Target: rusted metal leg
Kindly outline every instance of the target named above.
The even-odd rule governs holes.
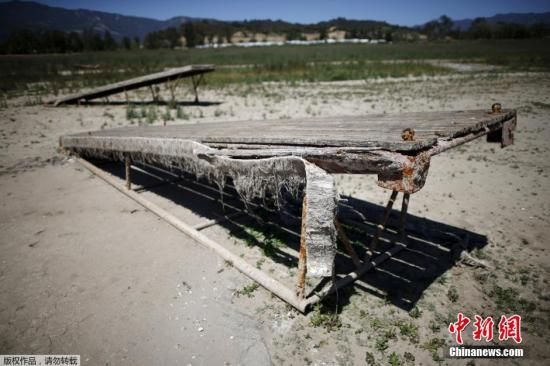
[[[197,78],[196,79],[194,75],[190,78],[192,78],[193,89],[195,94],[195,103],[198,104],[199,102],[198,93],[197,89],[203,78],[203,74],[199,74],[201,75]]]
[[[152,85],[149,85],[149,88],[151,92],[153,100],[153,102],[157,102],[158,100],[158,98]]]
[[[171,103],[174,107],[175,105],[175,85],[171,85],[170,88],[171,99]]]
[[[131,164],[130,159],[127,155],[125,158],[125,172],[126,184],[126,188],[129,190],[131,190],[131,176],[130,178]]]
[[[373,255],[378,243],[381,234],[385,228],[385,226],[391,212],[393,204],[397,198],[398,192],[393,190],[384,212],[384,215],[381,221],[377,226],[377,230],[375,235],[373,238],[369,247],[369,251],[371,256]],[[369,254],[367,251],[367,257]],[[365,258],[366,260],[369,258]]]
[[[306,220],[307,204],[306,197],[304,194],[302,209],[301,233],[300,244],[299,256],[298,269],[298,276],[297,289],[296,293],[299,298],[304,298],[305,290],[305,285],[307,270],[307,266],[306,259],[307,261],[306,240]]]
[[[338,236],[343,247],[346,252],[351,258],[355,266],[358,267],[361,263],[361,262],[357,254],[353,248],[350,241],[348,237],[344,231],[340,223],[336,218],[335,220],[335,226],[337,230]]]
[[[401,238],[402,241],[404,241],[406,237],[405,225],[406,221],[407,212],[410,198],[410,194],[408,193],[404,193],[402,203],[401,213],[399,227],[399,231]]]

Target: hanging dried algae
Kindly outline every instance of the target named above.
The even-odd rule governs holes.
[[[337,205],[337,198],[332,177],[320,168],[297,156],[289,156],[259,159],[233,159],[226,156],[215,154],[216,150],[194,141],[170,138],[120,137],[109,137],[80,135],[62,137],[60,146],[81,156],[123,161],[127,157],[136,162],[155,164],[170,168],[175,166],[199,179],[204,178],[222,189],[227,179],[231,178],[237,192],[246,203],[258,199],[265,200],[269,194],[278,206],[283,192],[289,192],[297,199],[302,197],[302,189],[305,185],[306,212],[305,239],[307,254],[307,266],[309,276],[332,277],[336,245],[336,232],[334,221]]]

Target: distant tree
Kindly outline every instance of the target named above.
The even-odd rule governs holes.
[[[106,50],[114,50],[118,47],[116,42],[109,31],[105,31],[103,39],[103,49]]]
[[[323,27],[320,30],[320,37],[319,35],[320,40],[325,40],[329,37],[328,36],[327,28]]]
[[[478,39],[482,38],[483,39],[490,39],[492,36],[492,31],[490,26],[487,22],[485,18],[475,18],[472,23],[469,32],[470,38]]]
[[[388,29],[385,33],[384,38],[386,42],[392,42],[393,40],[393,33],[392,31]]]
[[[145,48],[150,49],[156,49],[161,47],[160,37],[158,32],[153,32],[146,35],[143,43]]]
[[[454,24],[452,20],[446,15],[442,15],[439,19],[431,21],[427,23],[423,26],[422,30],[428,37],[428,38],[433,40],[438,39],[442,39],[448,36],[452,31]]]
[[[132,42],[129,37],[125,36],[122,40],[122,47],[127,50],[130,50],[132,47]]]
[[[180,36],[176,28],[172,27],[167,29],[162,32],[164,36],[163,38],[168,42],[168,47],[172,49],[181,45],[180,42]]]
[[[197,44],[197,32],[196,34],[195,28],[192,22],[185,22],[183,26],[183,34],[185,38],[187,47],[192,48],[196,46]]]
[[[68,47],[71,52],[82,52],[84,47],[82,39],[79,33],[75,32],[70,32],[68,36]]]
[[[439,29],[440,37],[445,37],[449,35],[453,29],[454,23],[451,19],[451,18],[446,15],[442,15],[439,19],[438,24],[439,22]]]

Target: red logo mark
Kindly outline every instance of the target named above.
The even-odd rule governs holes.
[[[492,317],[490,316],[484,319],[480,315],[475,315],[475,319],[474,326],[475,328],[473,332],[473,339],[480,342],[483,337],[488,342],[493,339],[493,330],[494,322]]]
[[[462,335],[462,333],[467,326],[470,322],[469,318],[464,316],[460,311],[458,314],[458,321],[449,325],[448,329],[450,333],[455,334],[457,344],[463,344]]]
[[[511,338],[518,344],[522,342],[521,331],[521,315],[513,315],[509,317],[502,315],[498,325],[499,333],[499,340],[502,341]]]

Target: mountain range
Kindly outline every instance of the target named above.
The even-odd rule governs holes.
[[[0,3],[0,39],[6,39],[13,31],[22,29],[41,30],[60,30],[65,32],[91,30],[102,33],[106,31],[110,32],[114,38],[120,39],[126,36],[132,38],[138,37],[142,40],[148,33],[171,27],[178,26],[183,23],[201,19],[182,16],[177,16],[163,21],[149,18],[130,16],[90,10],[81,9],[73,10],[50,6],[30,1],[11,1]]]
[[[540,23],[550,24],[550,12],[546,12],[542,13],[515,13],[497,14],[493,16],[484,18],[488,24],[506,23],[510,23],[522,25],[529,26]],[[462,31],[468,30],[471,26],[474,19],[462,19],[458,20],[453,20],[454,25],[455,29]]]
[[[65,32],[91,30],[102,33],[108,30],[115,39],[126,37],[143,39],[149,33],[172,27],[177,27],[184,23],[198,21],[204,19],[182,16],[178,16],[165,20],[160,20],[142,17],[129,16],[98,11],[81,9],[73,10],[50,6],[30,1],[11,1],[0,3],[0,40],[4,40],[14,31],[22,29],[41,30],[60,30]],[[550,23],[550,12],[545,13],[532,13],[520,14],[516,13],[500,14],[485,19],[490,23],[505,22],[526,25],[531,25],[538,22]],[[467,30],[471,25],[474,19],[463,19],[454,21],[455,28],[461,30]]]

